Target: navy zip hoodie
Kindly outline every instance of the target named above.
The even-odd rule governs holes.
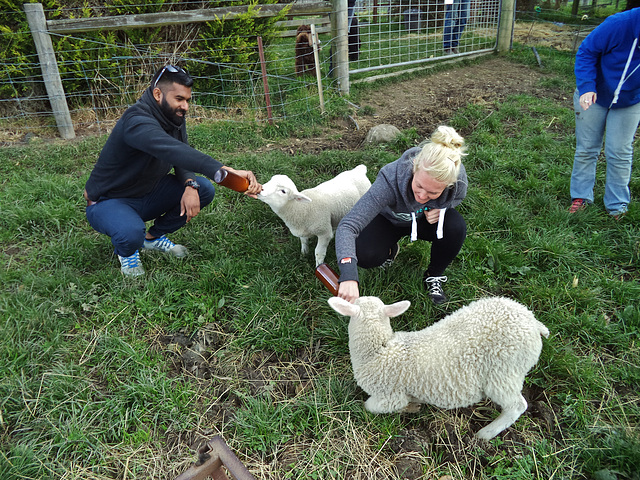
[[[109,198],[139,198],[151,192],[161,179],[173,169],[176,176],[184,183],[188,178],[195,179],[194,172],[198,172],[210,178],[223,166],[220,162],[205,154],[189,146],[185,123],[178,125],[170,121],[162,112],[152,93],[152,89],[148,88],[136,104],[128,108],[116,124],[105,144],[85,186],[89,199],[96,201]]]

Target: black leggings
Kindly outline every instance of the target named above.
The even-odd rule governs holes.
[[[462,215],[453,208],[448,208],[445,213],[442,239],[436,239],[437,223],[429,224],[424,215],[420,214],[417,218],[417,233],[418,239],[430,241],[432,245],[429,265],[427,269],[430,276],[441,276],[447,267],[455,258],[461,249],[466,237],[466,223]],[[405,227],[397,226],[381,215],[377,215],[362,231],[356,241],[356,253],[358,260],[358,265],[364,268],[371,268],[380,266],[389,256],[390,250],[402,237],[411,235],[411,224]]]

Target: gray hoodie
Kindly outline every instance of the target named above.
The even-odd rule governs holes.
[[[375,181],[370,188],[342,220],[337,228],[335,240],[336,254],[340,270],[340,281],[358,280],[356,248],[356,239],[360,233],[379,213],[395,225],[406,227],[411,226],[412,221],[420,215],[431,209],[453,208],[460,204],[467,194],[467,177],[464,165],[461,166],[458,178],[455,184],[445,189],[441,196],[436,199],[429,200],[426,204],[421,204],[415,200],[411,185],[413,178],[413,159],[421,150],[417,146],[404,152],[399,159],[382,167]],[[343,258],[352,260],[343,263]]]

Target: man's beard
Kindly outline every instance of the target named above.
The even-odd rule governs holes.
[[[163,97],[160,103],[160,108],[163,114],[173,123],[177,125],[182,125],[185,120],[186,111],[180,108],[172,109],[164,97]],[[182,113],[182,115],[177,115],[178,112]]]

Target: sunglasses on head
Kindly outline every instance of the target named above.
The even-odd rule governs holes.
[[[155,81],[154,84],[153,88],[157,88],[156,87],[158,83],[165,71],[169,71],[171,73],[176,73],[180,72],[186,74],[185,70],[178,66],[168,65],[166,65],[162,70]]]

